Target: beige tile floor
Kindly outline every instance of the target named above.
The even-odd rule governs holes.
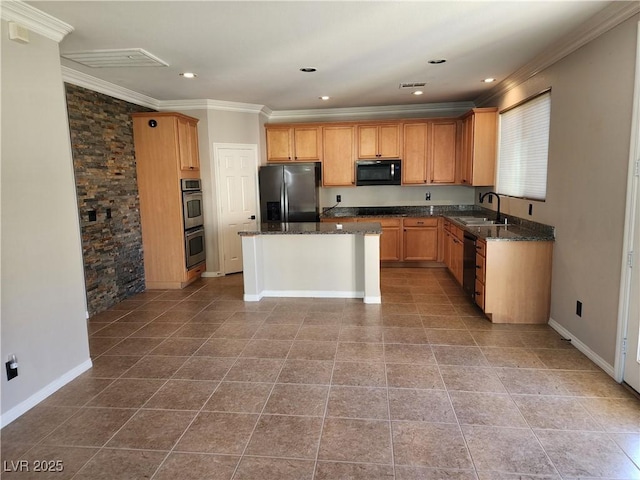
[[[140,294],[89,320],[93,368],[2,430],[3,478],[145,479],[286,480],[292,479],[341,480],[396,480],[640,479],[640,402],[546,325],[491,325],[466,298],[443,269],[382,269],[383,305],[365,305],[359,300],[311,299],[265,299],[257,303],[242,302],[242,275],[203,280],[181,291],[151,291]],[[61,460],[65,469],[59,474],[5,472],[19,460]]]

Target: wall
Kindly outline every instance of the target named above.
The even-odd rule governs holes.
[[[610,365],[614,364],[626,194],[635,63],[637,43],[637,26],[640,16],[636,15],[490,103],[503,109],[551,86],[552,91],[547,194],[546,202],[533,202],[507,197],[502,201],[502,211],[556,227],[553,267],[551,317]],[[583,302],[582,318],[575,314],[577,299]],[[533,217],[528,216],[528,204],[533,203]]]
[[[260,122],[258,113],[251,113],[209,109],[201,109],[199,110],[185,110],[180,112],[199,119],[198,132],[201,174],[203,189],[203,196],[205,207],[204,211],[207,275],[216,275],[221,269],[219,258],[220,248],[218,237],[218,206],[216,196],[216,185],[213,170],[213,143],[243,144],[258,144],[258,158],[260,162],[261,154]]]
[[[3,368],[1,378],[1,424],[8,423],[74,377],[91,366],[89,356],[81,246],[67,118],[58,47],[56,42],[31,32],[29,44],[21,44],[8,40],[8,23],[2,20],[1,59],[1,136],[1,219],[1,324],[0,357],[5,361],[9,354],[16,354],[19,362],[19,376],[8,383]]]
[[[414,187],[404,186],[366,186],[364,187],[322,188],[320,198],[322,207],[329,207],[336,204],[336,195],[341,194],[341,207],[376,206],[416,206],[473,204],[475,188],[461,186],[418,186]],[[431,201],[425,200],[426,191],[431,193]]]
[[[135,158],[134,151],[131,113],[152,110],[74,85],[65,85],[81,232],[85,280],[89,314],[94,315],[128,297],[145,289],[144,269]],[[89,211],[96,211],[96,220],[90,221]],[[107,209],[111,209],[111,218],[107,218]]]

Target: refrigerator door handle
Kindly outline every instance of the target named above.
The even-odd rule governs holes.
[[[283,218],[284,222],[289,222],[289,207],[288,202],[287,187],[285,182],[283,181],[281,189],[281,202],[282,210],[283,214],[281,218]]]

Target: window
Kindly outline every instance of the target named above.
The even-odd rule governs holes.
[[[550,111],[551,92],[547,91],[518,105],[500,113],[498,168],[496,184],[496,191],[504,195],[544,201],[546,196]]]

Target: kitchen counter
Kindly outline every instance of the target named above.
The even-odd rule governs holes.
[[[347,235],[352,234],[356,235],[381,234],[382,231],[379,223],[369,223],[361,222],[355,223],[347,222],[343,224],[329,223],[322,223],[301,222],[297,223],[262,223],[259,231],[249,231],[239,232],[239,236],[272,235]]]
[[[262,224],[259,231],[238,232],[242,240],[244,301],[258,301],[265,297],[363,298],[364,303],[381,303],[380,282],[380,236],[382,232],[380,223],[353,222],[341,225],[334,223],[302,223]]]
[[[501,218],[507,218],[508,225],[475,226],[465,225],[457,221],[457,217],[463,217],[495,218],[496,212],[473,205],[454,205],[452,206],[411,206],[377,207],[337,207],[323,211],[323,218],[376,217],[413,217],[417,218],[441,216],[453,222],[457,226],[481,239],[488,241],[554,241],[555,235],[553,226],[542,224],[517,217],[501,214]],[[349,224],[344,222],[344,226]]]

